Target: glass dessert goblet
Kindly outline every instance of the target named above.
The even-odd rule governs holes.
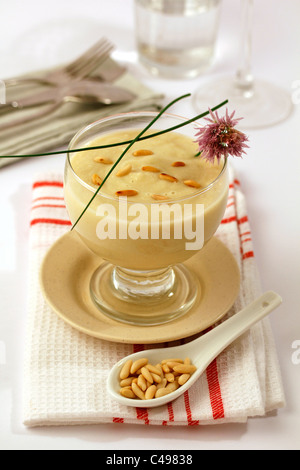
[[[65,169],[65,199],[70,218],[80,239],[99,259],[99,268],[91,275],[90,294],[102,313],[116,320],[137,325],[156,325],[170,321],[188,312],[202,294],[199,278],[183,263],[199,252],[212,237],[220,224],[226,207],[228,191],[228,171],[226,159],[213,165],[195,156],[198,150],[195,141],[195,124],[187,124],[172,132],[162,132],[185,123],[188,119],[165,113],[147,133],[127,151],[121,161],[114,167],[116,161],[128,145],[120,142],[130,142],[157,114],[152,112],[133,112],[104,118],[79,131],[70,144]],[[80,151],[73,150],[115,143],[113,147]],[[111,173],[95,196],[95,192],[111,168]]]

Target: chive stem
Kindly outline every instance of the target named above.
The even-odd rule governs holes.
[[[87,151],[113,147],[123,145],[130,144],[132,141],[125,141],[112,144],[108,144],[99,146],[87,147],[69,150],[62,150],[44,153],[33,154],[17,155],[8,155],[6,156],[0,155],[0,158],[30,158],[44,156],[50,156],[54,155],[63,154],[67,152],[70,153]],[[198,119],[202,118],[209,114],[209,111],[206,111],[182,123],[172,127],[147,136],[142,137],[138,137],[137,141],[138,140],[144,140],[175,130],[193,122]],[[190,96],[190,94],[185,94],[173,101],[168,105],[160,112],[158,116],[160,116],[166,109],[177,101],[183,98]],[[226,100],[211,108],[213,112],[217,110],[229,102]]]

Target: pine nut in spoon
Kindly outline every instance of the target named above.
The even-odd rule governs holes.
[[[169,348],[164,348],[147,350],[132,354],[124,358],[113,366],[110,372],[107,384],[110,395],[117,401],[125,406],[140,407],[147,408],[160,406],[176,399],[192,386],[213,360],[228,346],[236,339],[280,305],[282,301],[281,297],[274,292],[268,291],[237,313],[207,333],[196,339],[186,344]],[[146,395],[143,391],[139,398],[128,398],[120,394],[120,373],[126,363],[138,364],[136,361],[147,358],[149,364],[155,365],[167,358],[184,358],[189,357],[192,365],[196,366],[196,370],[192,374],[187,381],[170,393],[156,398],[145,399]],[[153,390],[152,388],[148,395],[152,396]],[[145,361],[139,361],[142,363],[145,365]],[[134,384],[136,391],[137,389],[136,384]],[[182,366],[181,370],[186,370]],[[128,392],[127,396],[132,396]]]

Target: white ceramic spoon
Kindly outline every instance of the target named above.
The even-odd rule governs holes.
[[[124,358],[116,364],[111,370],[108,379],[108,390],[114,399],[123,405],[137,407],[155,407],[163,405],[177,398],[193,385],[211,362],[229,345],[237,338],[277,307],[282,301],[281,297],[275,293],[271,291],[265,293],[253,302],[240,311],[207,333],[196,339],[186,344],[173,347],[147,350],[132,354]],[[119,375],[123,365],[129,359],[136,360],[143,357],[148,358],[148,363],[154,365],[167,358],[183,358],[190,357],[192,364],[198,368],[186,383],[173,392],[162,397],[145,400],[127,398],[120,395]]]

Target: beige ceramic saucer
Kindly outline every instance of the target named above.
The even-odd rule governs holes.
[[[89,282],[94,271],[101,263],[101,259],[97,258],[81,241],[73,230],[60,238],[50,249],[46,255],[42,264],[40,276],[42,290],[46,300],[53,310],[65,321],[78,330],[94,337],[115,342],[137,344],[145,344],[166,342],[188,337],[204,330],[222,318],[233,304],[238,294],[240,285],[240,278],[238,266],[233,256],[226,246],[214,237],[204,249],[185,263],[192,270],[197,274],[201,284],[201,297],[188,313],[177,319],[161,325],[147,326],[135,326],[110,319],[97,308],[91,299],[89,293]]]

